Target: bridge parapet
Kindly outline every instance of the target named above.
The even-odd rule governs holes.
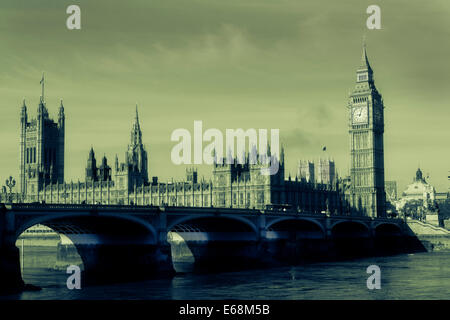
[[[273,223],[285,220],[307,220],[320,226],[327,237],[331,237],[333,228],[339,224],[351,222],[358,223],[366,227],[370,232],[382,224],[394,224],[404,231],[404,223],[402,219],[386,218],[376,218],[361,216],[343,216],[301,211],[281,211],[235,208],[205,207],[150,206],[125,205],[59,204],[23,203],[3,205],[5,216],[17,217],[12,229],[20,229],[20,224],[25,224],[31,217],[36,220],[39,216],[78,215],[82,216],[89,215],[105,216],[111,214],[121,217],[128,216],[145,224],[151,224],[158,233],[158,238],[161,242],[173,224],[195,218],[205,217],[232,218],[248,224],[258,233],[258,238],[264,238],[265,232]]]
[[[34,210],[32,211],[53,210],[51,211],[59,210],[69,210],[71,209],[84,211],[95,210],[109,210],[130,212],[131,211],[160,211],[162,207],[156,206],[145,206],[123,205],[110,205],[76,204],[49,204],[35,203],[37,204],[29,203],[22,203],[18,204],[7,204],[6,207],[8,210],[17,211]]]

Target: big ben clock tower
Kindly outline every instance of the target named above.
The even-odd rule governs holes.
[[[351,158],[351,164],[350,168],[351,180],[350,201],[355,215],[361,215],[373,217],[381,217],[385,216],[385,199],[384,158],[383,135],[384,131],[383,100],[381,95],[376,89],[373,77],[373,71],[369,63],[364,44],[361,64],[356,73],[356,85],[349,99],[348,107],[349,111],[349,127]]]

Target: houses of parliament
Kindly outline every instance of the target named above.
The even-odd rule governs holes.
[[[128,145],[122,162],[116,155],[112,165],[104,155],[98,162],[93,147],[87,152],[86,175],[76,182],[66,182],[64,178],[65,136],[65,114],[62,100],[56,122],[50,117],[43,94],[38,105],[36,118],[30,118],[25,100],[20,115],[20,201],[71,204],[95,204],[153,206],[221,207],[267,209],[287,208],[307,212],[326,212],[332,214],[365,215],[375,217],[385,216],[383,134],[384,128],[383,101],[374,84],[373,71],[369,63],[364,45],[361,63],[356,73],[356,84],[348,102],[351,165],[349,177],[341,178],[335,173],[334,162],[320,160],[319,179],[315,179],[311,163],[300,162],[298,174],[295,178],[285,177],[284,149],[280,155],[278,172],[273,175],[261,175],[261,168],[265,164],[237,163],[216,163],[212,165],[212,177],[207,180],[198,178],[197,171],[191,168],[186,170],[186,177],[182,181],[160,182],[156,176],[149,179],[147,150],[144,146],[137,106]]]

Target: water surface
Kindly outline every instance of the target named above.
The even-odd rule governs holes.
[[[27,292],[2,298],[13,299],[287,299],[291,300],[308,299],[450,299],[450,252],[440,252],[406,254],[394,256],[358,259],[347,261],[318,263],[299,266],[209,274],[180,273],[172,279],[164,279],[108,285],[85,287],[80,290],[69,290],[66,286],[67,274],[63,271],[50,271],[45,268],[25,266],[24,275],[25,282],[41,286],[43,290],[36,292]],[[381,290],[367,290],[366,281],[369,276],[366,272],[366,268],[373,263],[381,268]]]

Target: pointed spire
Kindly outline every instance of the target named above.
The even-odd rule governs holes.
[[[64,118],[65,118],[64,111],[63,101],[61,98],[60,102],[59,113],[58,112],[59,123],[62,124],[63,124]]]
[[[363,43],[362,55],[361,62],[361,69],[370,69],[371,71],[371,65],[370,67],[369,61],[367,55],[367,51],[365,38],[364,36]]]
[[[23,102],[22,108],[21,110],[21,114],[22,118],[26,118],[27,114],[27,109],[25,99],[24,97]]]
[[[135,127],[139,132],[140,128],[139,120],[138,109],[138,105],[136,104],[135,122]]]
[[[94,150],[92,144],[91,147],[89,154],[89,159],[93,159],[95,156]]]
[[[105,168],[107,165],[107,160],[105,152],[104,155],[102,159],[102,164]]]
[[[131,134],[131,145],[138,145],[142,143],[142,133],[140,129],[139,119],[138,112],[138,107],[136,103],[136,105],[135,122],[134,122]]]
[[[135,117],[137,124],[139,122],[138,113],[138,106],[136,102],[136,119]]]
[[[118,156],[116,153],[115,158],[115,170],[117,171],[119,169],[119,165]]]

